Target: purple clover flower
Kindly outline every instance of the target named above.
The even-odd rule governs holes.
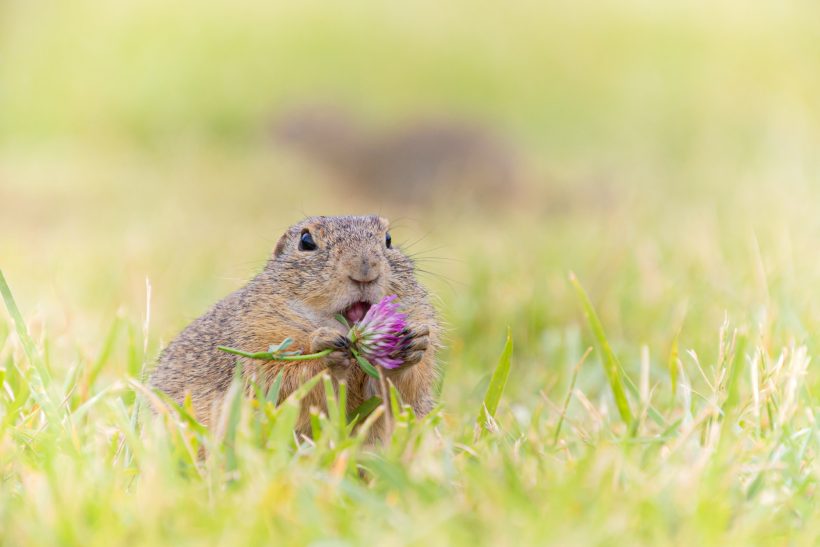
[[[385,296],[378,304],[372,306],[358,323],[354,324],[350,332],[350,338],[362,356],[371,363],[387,369],[394,369],[400,367],[403,361],[390,356],[399,349],[403,336],[402,331],[407,327],[407,315],[401,312],[396,295]]]

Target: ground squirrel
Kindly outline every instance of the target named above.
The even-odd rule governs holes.
[[[375,216],[320,217],[308,218],[290,228],[282,235],[264,269],[246,285],[225,298],[187,327],[161,354],[150,383],[180,403],[189,392],[198,419],[211,424],[234,375],[237,357],[217,350],[217,346],[226,345],[252,352],[262,351],[288,337],[294,341],[290,348],[312,353],[331,348],[336,350],[321,360],[280,362],[244,361],[245,371],[255,370],[264,383],[269,384],[281,370],[283,376],[280,401],[311,377],[327,367],[334,383],[344,381],[348,389],[348,406],[351,410],[378,392],[378,381],[367,376],[340,346],[347,329],[334,317],[341,313],[351,323],[360,320],[371,306],[387,295],[395,294],[407,316],[408,330],[407,342],[397,357],[405,363],[397,369],[384,371],[400,392],[403,401],[413,407],[417,415],[426,415],[433,406],[433,387],[436,376],[435,352],[439,344],[440,330],[426,291],[416,279],[412,260],[391,243],[388,220]],[[297,432],[308,433],[310,406],[325,409],[325,396],[320,385],[303,400]],[[379,436],[378,426],[373,435]]]
[[[484,125],[449,116],[429,116],[401,122],[379,129],[373,129],[351,113],[340,107],[324,106],[310,106],[286,111],[271,128],[277,144],[298,151],[304,157],[324,170],[333,181],[372,199],[404,206],[447,202],[451,200],[468,201],[497,207],[519,192],[522,175],[521,159],[509,142]]]

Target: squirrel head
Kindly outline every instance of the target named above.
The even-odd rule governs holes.
[[[315,314],[331,318],[336,314],[342,314],[351,323],[359,321],[371,306],[388,294],[400,294],[415,284],[412,261],[392,245],[388,220],[377,216],[353,216],[331,217],[310,217],[291,227],[282,235],[266,268],[267,272],[285,289],[290,301],[300,306],[306,306]]]

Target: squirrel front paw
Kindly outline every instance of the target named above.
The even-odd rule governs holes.
[[[399,372],[419,363],[422,359],[429,345],[429,336],[430,332],[428,326],[421,326],[416,328],[408,328],[404,330],[399,348],[391,354],[391,357],[402,361],[402,365],[398,368],[392,371]]]
[[[352,364],[351,356],[348,349],[350,343],[348,339],[337,331],[326,327],[322,327],[313,332],[311,336],[311,342],[310,353],[317,353],[328,349],[332,350],[324,359],[327,364],[330,374],[337,380],[345,380]]]

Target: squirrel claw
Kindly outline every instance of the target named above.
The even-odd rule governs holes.
[[[402,365],[396,370],[401,370],[419,363],[422,359],[429,345],[429,327],[423,326],[416,329],[405,329],[399,349],[391,356],[402,361]]]
[[[352,362],[348,349],[350,344],[348,339],[335,330],[324,327],[318,329],[311,335],[310,353],[317,353],[328,349],[333,350],[324,359],[332,376],[338,380],[345,379],[351,367]]]
[[[404,366],[409,366],[414,365],[421,361],[424,355],[425,351],[414,351],[407,354],[404,361]]]
[[[345,349],[349,346],[349,341],[337,331],[326,327],[322,327],[313,332],[310,339],[310,352],[315,353],[330,349],[334,350]]]

